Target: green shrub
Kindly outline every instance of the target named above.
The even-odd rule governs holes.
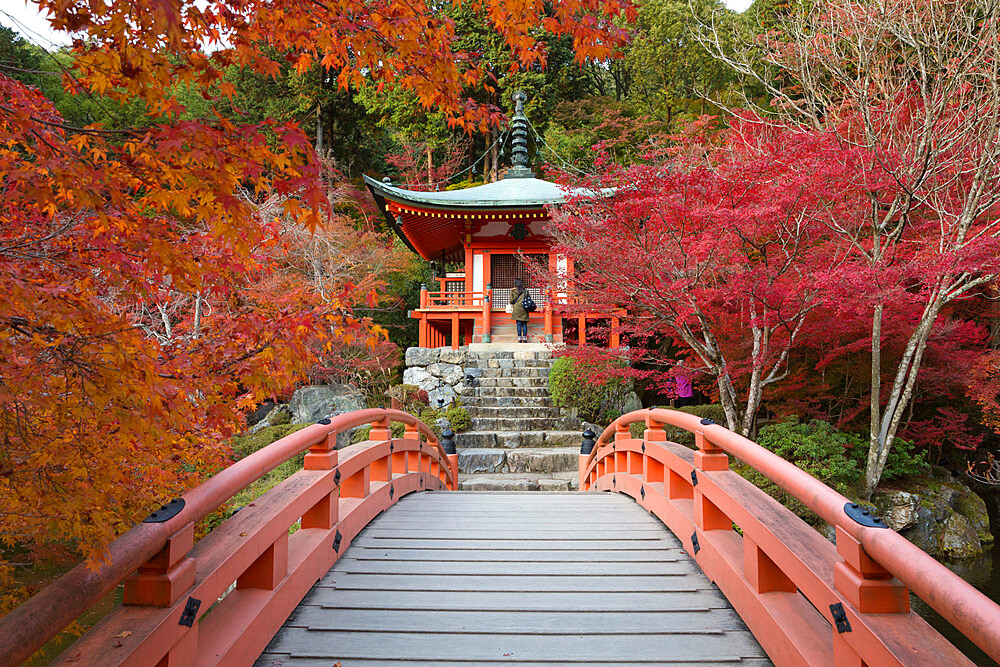
[[[586,421],[597,423],[608,423],[621,414],[621,409],[628,393],[632,389],[631,382],[615,378],[598,383],[593,378],[612,367],[625,368],[625,363],[620,360],[608,362],[608,365],[579,361],[571,357],[560,357],[552,365],[549,376],[549,391],[555,405],[562,408],[576,409],[580,418]]]
[[[419,417],[421,421],[428,425],[439,438],[442,431],[436,422],[443,417],[447,419],[453,431],[457,433],[471,429],[472,422],[471,417],[467,410],[462,403],[460,399],[456,399],[450,406],[442,410],[428,407],[421,411]]]
[[[198,535],[201,536],[215,528],[235,513],[237,509],[247,505],[302,468],[304,456],[304,452],[275,468],[231,498],[224,505],[201,521],[198,526]],[[286,424],[267,426],[255,433],[232,437],[231,442],[235,459],[239,460],[286,436],[303,428],[309,424]]]
[[[255,433],[235,436],[230,440],[236,460],[244,458],[250,454],[308,425],[306,424],[292,424],[286,423],[268,426],[261,429]]]
[[[859,478],[860,470],[853,453],[864,446],[862,439],[857,435],[837,430],[826,421],[814,420],[801,424],[796,417],[789,420],[764,426],[758,434],[757,443],[808,472],[818,479],[845,495],[850,495]]]
[[[914,451],[914,442],[899,438],[895,438],[886,460],[886,464],[880,482],[885,482],[928,472],[927,450]],[[860,440],[859,445],[855,447],[851,454],[857,464],[858,468],[863,476],[866,467],[869,443],[867,439]]]

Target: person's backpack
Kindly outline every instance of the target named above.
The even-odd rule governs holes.
[[[526,311],[531,312],[536,310],[537,306],[527,291],[525,291],[524,296],[522,300],[522,305]]]

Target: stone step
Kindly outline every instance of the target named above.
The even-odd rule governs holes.
[[[459,476],[459,490],[482,491],[561,491],[578,489],[578,472],[573,472],[546,474],[498,474]]]
[[[459,472],[467,474],[488,473],[541,473],[572,472],[578,470],[579,460],[579,447],[551,447],[549,448],[528,448],[514,449],[492,448],[473,448],[459,450],[458,461]]]
[[[517,406],[488,406],[465,404],[471,418],[525,418],[538,417],[557,418],[561,416],[560,409],[553,407],[544,407],[521,404]]]
[[[535,431],[562,430],[577,423],[576,419],[542,417],[521,417],[517,418],[472,418],[472,429],[476,431]]]
[[[548,377],[535,376],[533,377],[484,377],[478,378],[478,386],[482,388],[493,387],[511,387],[534,388],[548,388]]]
[[[462,386],[460,389],[463,397],[463,402],[467,398],[471,399],[482,398],[550,398],[548,387],[497,387],[493,386],[479,387]]]
[[[467,448],[529,448],[552,447],[574,447],[578,449],[582,442],[581,430],[551,431],[535,431],[505,432],[499,433],[492,431],[467,431],[458,433],[455,440],[456,448],[460,451]]]
[[[486,360],[486,366],[480,365],[480,367],[489,369],[504,368],[542,368],[549,369],[556,360],[549,358],[535,358],[533,353],[527,353],[532,355],[532,357],[520,356],[515,356],[512,358],[491,358]],[[516,355],[520,353],[513,353]]]
[[[508,396],[484,395],[469,395],[463,396],[463,404],[470,409],[475,408],[498,408],[517,407],[550,408],[555,406],[550,396]]]
[[[547,381],[550,371],[549,367],[527,367],[523,368],[513,367],[492,367],[484,369],[483,376],[480,377],[480,381],[489,378],[543,378]]]

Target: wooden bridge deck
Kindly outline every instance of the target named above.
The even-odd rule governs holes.
[[[371,523],[324,578],[316,584],[257,661],[258,667],[290,665],[361,667],[422,662],[427,664],[484,665],[530,662],[536,665],[614,664],[770,664],[763,650],[721,593],[696,567],[673,534],[629,498],[609,493],[518,493],[432,492],[409,495]]]

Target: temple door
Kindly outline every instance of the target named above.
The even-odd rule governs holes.
[[[491,253],[490,262],[490,281],[493,291],[492,308],[498,310],[504,310],[509,302],[509,294],[514,285],[514,280],[520,278],[540,311],[544,303],[544,293],[541,287],[537,287],[532,284],[536,279],[522,261],[520,255]],[[543,268],[548,266],[548,256],[544,254],[526,255],[527,260]]]

